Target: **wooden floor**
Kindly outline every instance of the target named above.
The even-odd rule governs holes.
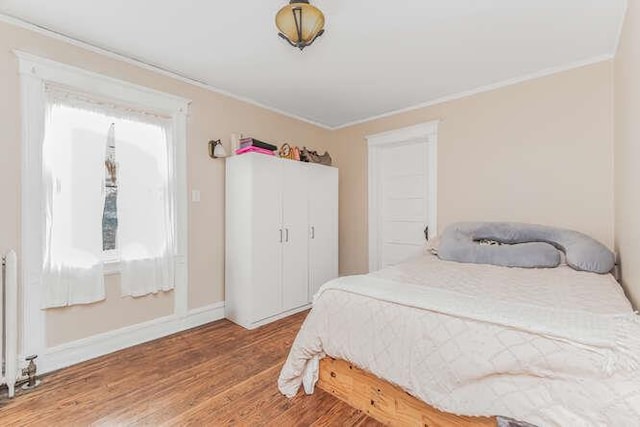
[[[0,399],[0,425],[65,425],[184,425],[207,426],[227,425],[332,426],[375,426],[380,424],[320,389],[312,396],[299,395],[290,401],[278,392],[276,381],[291,344],[305,316],[305,312],[250,332],[225,320],[128,349],[44,376],[41,387],[31,392],[21,392],[12,400]]]

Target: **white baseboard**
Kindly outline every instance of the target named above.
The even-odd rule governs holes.
[[[251,330],[265,325],[276,321],[295,314],[312,308],[312,304],[310,303],[291,310],[254,322],[248,322],[241,318],[236,317],[231,313],[227,314],[227,319],[236,324],[246,329]]]
[[[299,307],[279,314],[259,321],[252,324],[247,329],[254,329],[276,321],[284,318],[298,313],[310,309],[312,306],[312,304],[306,304]]]
[[[37,362],[39,374],[47,373],[98,357],[123,349],[222,319],[225,317],[224,310],[224,301],[207,306],[191,310],[184,316],[172,315],[100,334],[49,348],[44,353],[39,355]],[[21,355],[20,360],[25,360]]]

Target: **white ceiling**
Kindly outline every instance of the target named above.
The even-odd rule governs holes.
[[[76,0],[0,0],[0,12],[86,42],[180,74],[227,92],[328,127],[335,127],[512,79],[516,79],[545,70],[569,66],[614,54],[625,8],[624,0],[311,0],[327,15],[326,34],[301,53],[277,37],[273,16],[287,0],[120,0],[98,1]]]

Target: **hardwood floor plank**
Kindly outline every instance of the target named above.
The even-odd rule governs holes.
[[[287,399],[278,392],[276,381],[289,349],[307,313],[301,313],[257,329],[250,331],[224,320],[127,349],[46,375],[39,389],[29,392],[19,392],[14,399],[0,398],[0,426],[78,426],[151,425],[193,426],[244,425],[252,426],[273,425],[378,425],[361,412],[355,410],[327,393],[320,391],[311,396],[300,395],[293,399]]]
[[[279,415],[271,419],[267,424],[271,426],[298,425],[310,425],[319,415],[324,413],[330,409],[332,405],[338,403],[332,397],[325,392],[314,394],[312,399],[308,399],[304,394],[300,394],[291,400],[292,406]]]
[[[233,421],[235,416],[248,410],[245,404],[248,401],[258,401],[263,402],[269,398],[282,398],[273,387],[273,380],[279,372],[279,364],[274,366],[232,387],[224,392],[206,399],[168,422],[167,425],[201,425],[211,418],[211,413],[215,413],[216,420],[220,421],[222,420]],[[283,406],[288,407],[293,403],[286,398],[280,401]],[[240,422],[241,420],[234,420]]]
[[[157,421],[162,421],[168,417],[177,415],[189,408],[182,404],[173,402],[174,398],[166,392],[167,388],[182,390],[181,395],[182,402],[190,402],[196,404],[208,396],[214,396],[228,389],[229,385],[238,382],[242,382],[251,377],[258,374],[267,366],[274,366],[280,364],[287,354],[287,347],[282,346],[281,337],[290,335],[290,331],[277,331],[271,336],[274,340],[266,340],[255,346],[245,346],[230,352],[223,357],[216,357],[184,371],[184,376],[177,381],[173,379],[165,379],[138,392],[136,396],[141,397],[141,393],[155,401],[157,406],[135,414],[141,419],[160,411],[161,415],[156,417]],[[275,380],[270,385],[275,389]],[[129,414],[125,412],[124,417],[129,418]]]
[[[370,426],[381,426],[383,425],[374,420],[369,418],[360,411],[343,402],[336,402],[331,408],[331,409],[316,419],[310,426],[315,427],[327,427],[335,425],[337,419],[346,424],[347,425],[358,425],[365,419],[370,420]]]

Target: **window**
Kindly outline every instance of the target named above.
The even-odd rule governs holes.
[[[97,297],[104,297],[103,261],[118,262],[123,294],[137,296],[172,289],[174,284],[175,228],[173,180],[170,171],[168,136],[172,125],[167,117],[122,106],[51,84],[45,84],[45,98],[48,114],[46,121],[42,153],[44,189],[49,196],[45,200],[45,241],[44,280],[61,288],[61,297],[68,296],[71,287],[89,288],[92,282]]]
[[[46,170],[55,177],[53,201],[54,207],[50,220],[58,223],[48,225],[54,233],[53,238],[58,240],[68,237],[69,241],[53,243],[68,245],[67,252],[74,245],[87,250],[89,243],[81,240],[91,236],[96,225],[92,220],[90,224],[85,223],[82,212],[89,213],[92,209],[91,203],[101,203],[101,248],[106,262],[117,262],[120,257],[118,246],[118,197],[119,169],[117,147],[119,138],[128,167],[135,169],[139,176],[129,178],[138,182],[146,179],[147,186],[139,187],[135,199],[143,201],[145,192],[163,191],[152,187],[160,181],[156,171],[167,167],[167,142],[162,127],[167,125],[164,119],[157,117],[151,123],[147,117],[137,117],[129,112],[132,117],[122,118],[123,112],[114,110],[115,106],[106,106],[90,97],[71,94],[47,87],[46,93],[50,108],[49,118],[45,126],[43,161]],[[102,178],[96,174],[96,160],[100,160],[100,166],[104,168],[103,189],[100,200],[95,199],[97,189],[91,179]],[[162,182],[168,183],[166,176]],[[163,206],[155,206],[157,211]],[[136,184],[128,183],[129,188]]]
[[[115,131],[115,123],[112,123],[109,128],[106,144],[105,167],[105,171],[104,206],[102,218],[102,243],[104,252],[112,255],[107,258],[118,258],[112,254],[117,250],[116,249],[118,222],[117,209],[117,195],[118,191],[117,170]]]
[[[23,243],[26,280],[33,285],[24,291],[30,307],[25,310],[37,319],[41,308],[89,303],[105,299],[104,275],[114,263],[118,273],[123,296],[140,296],[161,291],[175,290],[175,313],[185,313],[187,304],[186,245],[186,100],[30,55],[16,52],[19,58],[23,99],[23,119],[25,154],[23,172]]]

